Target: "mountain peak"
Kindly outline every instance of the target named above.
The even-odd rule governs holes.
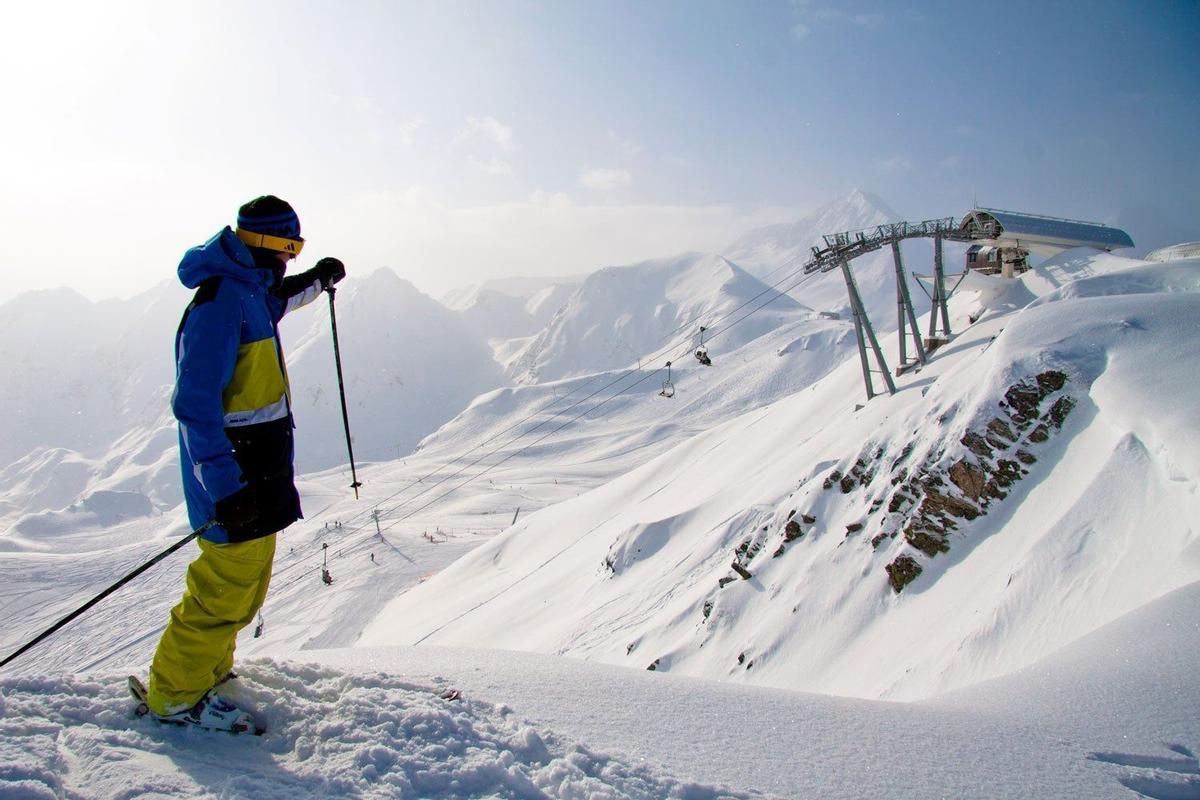
[[[793,222],[760,227],[747,232],[723,250],[725,255],[755,275],[761,275],[788,261],[798,258],[806,258],[811,247],[820,245],[825,234],[869,228],[901,218],[878,195],[856,188],[845,195],[821,206],[809,214]]]

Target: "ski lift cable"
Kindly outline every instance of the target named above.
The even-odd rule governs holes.
[[[567,406],[523,433],[507,441],[502,445],[485,453],[456,471],[445,476],[415,495],[384,513],[394,514],[407,505],[451,480],[461,475],[467,470],[530,434],[605,391],[639,370],[635,368],[630,368],[597,390]],[[776,292],[772,297],[749,312],[716,332],[709,335],[709,341],[730,330],[742,321],[785,294],[813,279],[825,273],[818,272],[803,273],[803,263],[798,270],[794,270],[722,316],[706,328],[710,331],[717,325],[769,292]],[[609,401],[631,389],[649,377],[661,371],[660,367],[606,400],[582,413],[571,418],[567,422],[531,443],[511,453],[500,461],[431,501],[408,513],[388,525],[388,529],[405,520],[473,480],[487,474],[497,467],[564,428],[569,424],[598,409]],[[544,411],[550,404],[542,408],[491,437],[484,443],[473,448],[475,450]],[[376,506],[395,498],[417,483],[424,482],[422,478],[401,488]],[[448,469],[463,458],[460,456],[429,474],[425,478],[435,475],[443,469]],[[656,360],[675,346],[673,342],[647,359],[652,361]],[[794,258],[772,271],[767,277],[797,262],[800,258]],[[309,556],[284,568],[278,574],[285,572],[316,555]],[[796,278],[797,272],[802,272],[798,281],[783,289],[778,288],[783,284],[792,279]],[[347,522],[351,523],[370,512],[364,510],[350,518]],[[363,529],[363,525],[358,525],[348,531],[349,536]],[[694,319],[675,329],[678,331],[690,326]],[[587,381],[574,391],[586,385]],[[687,352],[691,349],[689,344]]]
[[[718,324],[768,293],[774,291],[778,293],[763,305],[769,304],[787,292],[803,284],[806,279],[816,277],[819,273],[803,274],[800,281],[784,290],[777,290],[780,285],[795,277],[797,270],[793,271],[775,283],[767,287],[735,308],[719,317],[715,322],[705,328],[711,330],[714,325]],[[558,411],[554,415],[543,421],[516,437],[506,442],[503,446],[511,444],[532,433],[541,427],[596,396],[623,380],[631,374],[640,370],[640,368],[630,368],[616,378],[585,397]],[[429,487],[408,500],[409,502],[436,488],[447,480],[454,478],[470,467],[479,463],[500,449],[496,448],[477,459],[456,472]],[[674,349],[675,345],[673,342],[647,358],[648,361],[653,362],[657,361],[665,354]],[[800,259],[794,258],[772,271],[767,277],[779,271],[784,267],[792,265]],[[700,315],[696,315],[693,319],[676,328],[675,332],[688,328]],[[504,431],[505,432],[529,419],[535,415],[530,415]],[[386,513],[393,513],[405,504],[403,503]],[[726,329],[733,327],[732,323]],[[398,492],[391,497],[394,497],[401,492]],[[450,467],[456,462],[451,462]],[[714,336],[710,335],[710,341]],[[690,343],[690,335],[687,339]],[[801,271],[804,265],[800,267]]]
[[[573,422],[594,412],[651,377],[663,371],[662,367],[647,373],[637,380],[594,406],[571,418],[527,445],[510,453],[500,460],[423,504],[391,522],[381,530],[388,530],[438,502],[469,483],[491,472],[518,455],[562,430]],[[740,317],[709,336],[709,341],[727,332],[755,313],[789,292],[825,273],[815,272],[801,275],[793,284],[782,289],[777,288],[791,278],[795,278],[795,272],[775,283],[771,288],[776,290],[776,294]],[[498,453],[496,449],[427,488],[424,492],[410,498],[409,502],[434,489],[491,455]],[[359,550],[373,539],[376,533],[370,532],[358,542],[341,548],[334,557],[343,557]],[[554,418],[619,382],[634,371],[630,370],[597,391],[556,414]],[[280,588],[285,588],[303,579],[316,570],[309,570]],[[360,526],[349,531],[350,535],[362,530]],[[403,507],[403,503],[392,509],[393,513]],[[685,355],[691,350],[690,346],[680,355]],[[757,294],[754,299],[760,298],[766,291]],[[724,320],[734,312],[730,312],[720,319]],[[744,303],[734,311],[745,307],[749,303]],[[286,571],[296,564],[280,571]]]
[[[803,276],[793,285],[779,291],[776,295],[765,302],[757,306],[728,325],[718,329],[714,333],[711,325],[707,331],[707,336],[709,343],[727,332],[746,319],[785,295],[789,292],[825,273],[815,272]]]
[[[769,292],[776,292],[773,296],[750,311],[709,336],[710,341],[720,335],[727,332],[754,313],[790,291],[823,274],[819,272],[801,274],[798,280],[786,288],[780,289],[781,285],[796,277],[797,271],[793,271],[726,314],[717,319],[715,324],[719,324],[735,313]],[[551,435],[563,429],[568,424],[598,409],[610,400],[631,389],[651,375],[657,374],[661,368],[650,373],[606,400],[571,419],[535,441],[511,453],[499,462],[454,487],[451,492],[477,478],[487,474],[497,467]],[[520,435],[506,442],[504,447],[517,441],[583,403],[615,385],[637,370],[631,368],[607,384],[569,406]],[[482,455],[453,473],[449,474],[385,513],[394,514],[405,506],[450,480],[459,476],[469,468],[477,465],[490,456],[501,451],[499,447]],[[389,524],[388,529],[433,504],[429,502]],[[665,348],[649,358],[656,359],[666,352]],[[447,496],[449,492],[438,496],[435,501]],[[360,530],[361,526],[350,530],[351,534]],[[403,490],[392,495],[393,498],[404,491]],[[454,462],[446,466],[452,466]]]
[[[549,403],[491,436],[483,442],[422,477],[410,482],[374,505],[376,509],[417,485],[459,462],[469,453],[486,446],[496,439],[544,412],[560,398],[555,398]],[[630,369],[613,381],[572,404],[560,410],[546,420],[504,443],[501,447],[512,444],[537,430],[542,426],[606,390],[635,371],[640,371],[640,367]],[[747,300],[736,308],[722,316],[709,326],[717,324],[756,300],[794,275],[794,270],[783,278]],[[793,256],[771,271],[760,280],[765,281],[777,273],[800,262],[801,256]],[[703,314],[699,312],[673,330],[668,336],[673,337],[681,331],[690,328]],[[666,352],[673,348],[673,344],[669,344],[646,360],[652,362],[656,361]],[[591,382],[587,380],[561,398],[565,400]],[[365,510],[352,516],[347,522],[353,523],[369,512]],[[465,470],[460,470],[429,488],[435,488],[443,482],[460,474]],[[408,499],[413,500],[431,490],[427,489]],[[478,463],[479,459],[469,464],[466,468]],[[316,519],[326,508],[311,518]],[[389,513],[393,513],[397,509],[392,509]],[[496,452],[501,448],[497,448],[492,452]]]

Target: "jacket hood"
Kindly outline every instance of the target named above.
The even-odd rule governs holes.
[[[188,249],[178,267],[178,276],[182,284],[189,289],[197,288],[202,281],[215,276],[226,277],[253,285],[268,287],[274,280],[274,274],[256,266],[248,247],[236,236],[231,228],[227,226],[202,245]]]

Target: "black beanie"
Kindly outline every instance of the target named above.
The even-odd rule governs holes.
[[[242,230],[290,239],[299,239],[301,232],[299,219],[292,207],[285,201],[273,195],[266,195],[253,199],[240,207],[237,219],[237,227]]]

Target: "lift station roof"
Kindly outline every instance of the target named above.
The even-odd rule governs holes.
[[[987,239],[1004,246],[1017,246],[1049,256],[1070,248],[1084,246],[1110,251],[1117,248],[1132,247],[1134,243],[1128,234],[1122,230],[1101,224],[987,208],[977,208],[969,212],[960,225],[961,229],[972,233],[974,239]]]

